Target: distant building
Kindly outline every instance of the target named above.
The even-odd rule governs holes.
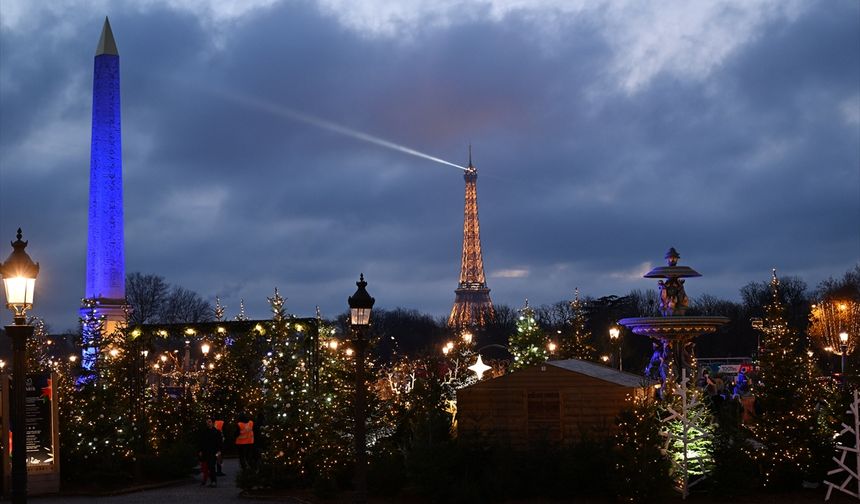
[[[573,359],[557,361],[551,361],[479,383],[457,391],[457,426],[459,435],[479,433],[497,441],[521,447],[547,442],[557,444],[577,441],[583,439],[603,439],[614,432],[616,416],[627,406],[626,396],[652,393],[655,382],[641,376],[619,371],[600,364]]]

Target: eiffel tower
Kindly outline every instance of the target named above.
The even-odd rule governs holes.
[[[469,163],[464,175],[465,183],[465,199],[463,245],[461,269],[458,287],[455,291],[455,300],[448,321],[448,327],[461,329],[482,327],[495,320],[495,312],[489,294],[490,290],[486,285],[481,248],[476,186],[477,176],[477,169],[472,165],[471,145],[469,151]]]

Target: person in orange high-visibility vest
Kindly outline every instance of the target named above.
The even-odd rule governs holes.
[[[238,424],[238,434],[235,442],[239,453],[240,466],[243,470],[254,467],[255,458],[254,447],[254,422],[250,420],[247,414],[243,413],[239,418]]]
[[[216,476],[226,476],[222,470],[223,456],[219,451],[216,458]],[[221,435],[222,442],[223,444],[224,438],[223,431],[224,421],[222,420],[214,420],[214,426],[218,431]]]

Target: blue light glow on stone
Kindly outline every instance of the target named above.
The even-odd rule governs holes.
[[[95,57],[94,70],[90,182],[89,221],[86,288],[85,296],[90,299],[104,298],[124,301],[125,291],[123,210],[120,99],[119,55],[102,54]]]

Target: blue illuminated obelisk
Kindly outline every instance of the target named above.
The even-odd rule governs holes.
[[[107,332],[111,332],[119,322],[124,321],[125,285],[122,166],[119,55],[109,22],[106,17],[95,54],[94,65],[90,180],[89,191],[88,240],[85,301],[82,315],[91,310],[86,305],[93,303],[97,314],[104,317]],[[96,348],[99,342],[91,342]]]

